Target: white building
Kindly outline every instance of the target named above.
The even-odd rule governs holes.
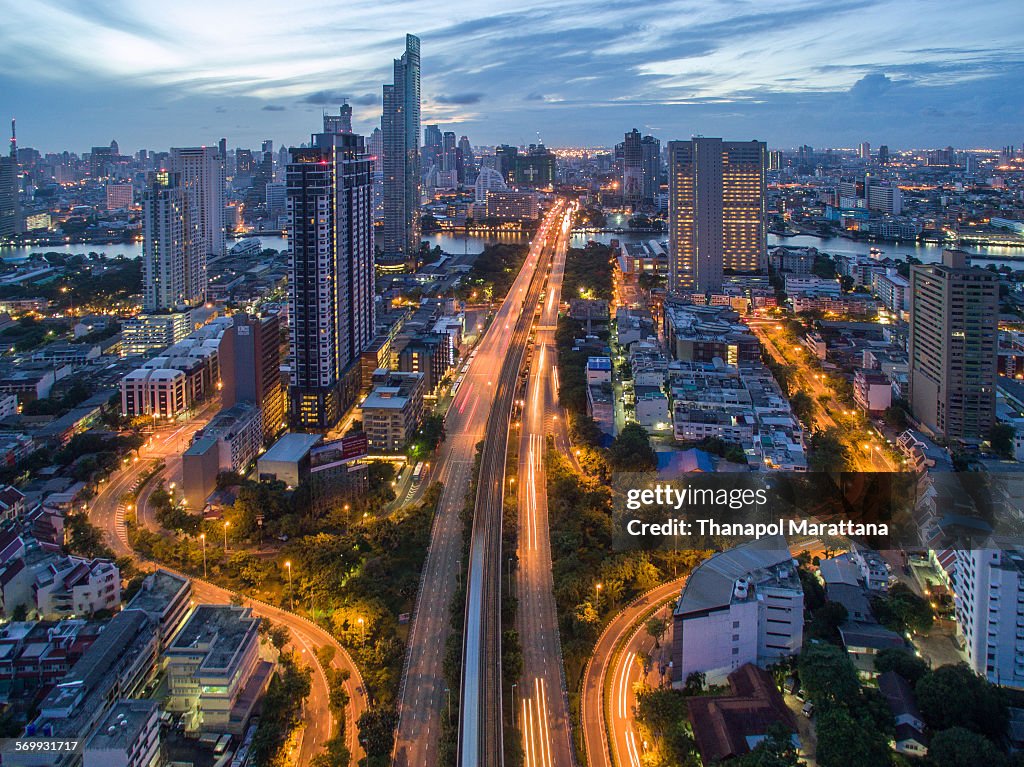
[[[148,181],[142,196],[143,219],[143,305],[146,312],[168,311],[181,307],[201,305],[205,298],[207,277],[205,243],[200,229],[197,191],[195,182],[185,180],[181,174],[160,170]]]
[[[674,685],[681,686],[691,672],[702,672],[710,684],[720,683],[734,670],[747,663],[766,667],[782,658],[798,654],[803,638],[803,589],[786,541],[782,536],[773,536],[750,542],[718,554],[700,564],[690,576],[674,611],[672,654]]]
[[[205,256],[202,265],[203,289],[205,293],[205,280],[206,260],[224,255],[226,247],[225,208],[226,203],[225,188],[226,182],[224,160],[217,147],[204,147],[171,148],[171,166],[174,171],[181,174],[183,182],[195,188],[197,222]]]
[[[586,376],[587,384],[611,383],[612,379],[612,363],[610,357],[590,357],[587,362],[586,369]]]
[[[958,633],[963,638],[965,659],[975,672],[996,684],[1024,690],[1024,642],[1020,625],[1024,625],[1024,553],[1017,548],[1002,548],[1009,542],[990,539],[985,547],[972,550],[957,550],[954,567],[955,605]]]
[[[841,285],[836,279],[823,279],[814,275],[785,274],[785,291],[788,296],[839,296],[841,292]]]
[[[159,706],[155,700],[126,700],[116,702],[97,729],[85,743],[83,753],[83,767],[156,767],[160,762],[160,733]]]
[[[189,401],[186,395],[186,375],[182,370],[141,368],[128,374],[121,381],[122,414],[132,417],[143,416],[151,416],[156,419],[177,417],[187,409]]]
[[[875,295],[880,299],[884,306],[894,313],[899,314],[909,311],[910,299],[910,287],[909,280],[899,274],[896,269],[887,269],[884,275],[876,272],[872,276],[872,289]]]
[[[99,559],[89,560],[76,557],[59,557],[49,561],[35,572],[35,581],[32,587],[35,597],[35,606],[41,616],[48,619],[71,615],[87,616],[102,610],[115,610],[121,603],[121,581],[119,569],[112,561]]]

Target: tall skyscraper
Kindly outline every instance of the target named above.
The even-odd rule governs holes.
[[[200,305],[205,299],[207,280],[205,241],[202,236],[197,203],[198,196],[195,182],[186,183],[181,173],[161,170],[150,175],[142,196],[143,218],[143,254],[144,308],[146,312],[160,312]]]
[[[471,144],[467,136],[464,135],[459,138],[458,149],[460,172],[460,176],[459,181],[467,185],[471,184],[475,181],[476,173],[476,161]]]
[[[643,137],[641,143],[642,177],[642,201],[646,204],[653,204],[660,192],[661,178],[661,143],[659,139],[649,135]]]
[[[518,161],[518,147],[507,145],[500,145],[495,150],[495,160],[496,164],[495,169],[504,177],[507,184],[512,187],[516,182],[516,173]]]
[[[354,133],[313,135],[310,148],[291,148],[291,160],[287,169],[287,203],[290,226],[289,320],[292,372],[290,392],[293,420],[300,429],[330,429],[356,397],[360,381],[359,354],[371,342],[374,332],[373,160],[366,154],[363,137]]]
[[[420,243],[421,230],[420,217],[420,192],[421,178],[419,145],[420,135],[420,39],[413,35],[406,35],[406,52],[394,62],[394,83],[383,87],[383,103],[382,126],[384,145],[384,229],[383,258],[392,263],[404,261],[414,266]]]
[[[636,128],[626,134],[622,147],[622,197],[625,204],[637,207],[641,204],[643,196],[643,169],[642,136]]]
[[[240,312],[233,316],[233,325],[225,331],[220,348],[220,366],[222,382],[222,405],[226,410],[239,402],[249,402],[261,408],[264,440],[273,437],[284,427],[286,397],[281,378],[281,327],[279,314],[255,316]]]
[[[226,246],[226,229],[224,213],[226,203],[225,188],[226,182],[224,160],[216,147],[171,148],[170,170],[181,175],[184,185],[195,187],[200,233],[208,260],[224,255]]]
[[[994,423],[998,341],[997,317],[999,301],[999,276],[983,269],[969,267],[965,252],[946,249],[942,264],[914,265],[910,272],[911,303],[909,336],[910,400],[914,416],[932,432],[945,439],[982,439]]]
[[[346,102],[341,105],[338,115],[330,115],[325,112],[323,116],[323,127],[324,133],[352,133],[352,107]]]
[[[432,165],[436,165],[440,166],[443,149],[443,135],[438,124],[434,124],[425,126],[424,133],[424,145],[422,151],[423,167],[428,170]]]
[[[15,237],[20,231],[19,188],[19,165],[17,155],[17,147],[15,121],[12,119],[10,146],[8,156],[0,158],[0,240]]]
[[[669,142],[669,212],[670,216],[669,291],[691,291],[706,292],[721,290],[725,273],[752,273],[764,270],[766,254],[766,148],[764,141],[728,142],[718,138],[699,138]]]
[[[871,152],[870,143],[865,141],[860,144],[858,151],[858,155],[860,159],[871,159]]]

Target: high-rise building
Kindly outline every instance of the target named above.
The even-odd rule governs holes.
[[[1016,541],[991,539],[981,548],[956,550],[954,563],[955,603],[957,630],[963,641],[964,652],[968,663],[974,671],[995,684],[1024,690],[1024,666],[1019,648],[1019,625],[1024,623],[1024,553]]]
[[[373,161],[365,151],[363,136],[351,134],[314,134],[309,148],[293,148],[287,171],[287,203],[290,226],[289,320],[292,373],[290,392],[292,417],[298,427],[308,429],[327,429],[333,427],[356,396],[360,382],[360,353],[374,336],[374,260],[372,190]]]
[[[954,250],[945,250],[942,264],[913,265],[910,272],[909,382],[911,407],[915,416],[930,432],[949,440],[981,440],[994,423],[997,367],[998,335],[999,276],[986,270],[969,266],[967,254]]]
[[[171,148],[170,170],[181,175],[184,185],[195,187],[198,221],[207,259],[212,259],[224,255],[226,246],[226,233],[224,210],[226,202],[225,189],[225,170],[223,158],[215,147]]]
[[[15,237],[20,231],[19,188],[19,165],[17,155],[17,146],[14,120],[12,120],[12,133],[10,141],[10,150],[7,157],[0,157],[0,240]]]
[[[688,291],[713,292],[721,289],[724,273],[754,273],[764,270],[766,253],[766,145],[760,141],[728,142],[718,138],[699,138],[669,142],[669,214],[670,219],[669,288],[672,292]]]
[[[199,219],[195,181],[187,184],[180,173],[161,170],[150,175],[142,196],[143,218],[143,267],[144,297],[143,304],[145,312],[159,312],[200,305],[205,299],[207,281],[206,250]]]
[[[470,184],[475,181],[476,171],[476,160],[469,139],[464,135],[460,137],[457,150],[460,169],[460,175],[459,182],[465,184]]]
[[[352,133],[352,107],[346,102],[341,105],[338,115],[330,115],[325,112],[323,116],[323,127],[324,133]]]
[[[860,144],[858,151],[858,155],[860,159],[871,159],[871,154],[870,143],[865,141]]]
[[[642,138],[641,145],[642,175],[642,201],[646,204],[653,204],[659,194],[661,182],[661,143],[659,139],[649,135]]]
[[[384,148],[384,229],[383,258],[390,263],[403,262],[414,266],[420,245],[420,190],[421,178],[419,140],[420,136],[420,39],[413,35],[406,35],[406,52],[394,62],[394,83],[383,87],[383,104],[382,125]]]
[[[639,206],[643,198],[643,171],[642,136],[636,128],[626,134],[622,146],[622,193],[623,201],[626,205]]]
[[[252,176],[255,166],[254,156],[252,150],[246,149],[236,149],[235,155],[236,175],[242,177]]]
[[[443,149],[443,135],[438,124],[433,124],[425,126],[424,133],[424,144],[422,152],[423,163],[423,167],[428,170],[431,166],[436,165],[440,166]]]
[[[534,188],[548,188],[554,185],[556,178],[556,156],[542,144],[533,145],[531,144],[525,153],[519,153],[516,158],[515,173],[515,179],[516,185]]]
[[[516,174],[518,158],[518,147],[507,145],[500,145],[495,150],[495,169],[504,177],[507,184],[512,187],[516,182]]]
[[[127,209],[131,207],[133,203],[133,185],[131,181],[125,182],[108,182],[105,189],[106,197],[106,206],[107,210],[114,210]]]
[[[889,149],[887,145],[880,145],[878,152],[878,160],[880,164],[884,165],[888,164],[889,160]]]
[[[233,325],[225,331],[220,347],[219,359],[222,383],[222,405],[225,410],[240,402],[249,402],[261,408],[264,441],[273,438],[285,425],[285,394],[281,377],[281,322],[278,314],[269,314],[260,317],[236,312]]]

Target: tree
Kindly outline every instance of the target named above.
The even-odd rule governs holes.
[[[389,763],[394,737],[394,732],[398,722],[397,712],[394,708],[376,705],[363,712],[358,721],[359,739],[365,750],[367,767],[382,767]]]
[[[1008,760],[990,740],[963,727],[955,726],[935,733],[929,745],[929,762],[936,767],[975,767],[980,764],[989,767],[1006,767]]]
[[[839,431],[835,427],[813,433],[810,443],[809,467],[811,471],[822,472],[845,470],[850,462],[849,453],[839,436]]]
[[[638,424],[632,423],[625,426],[609,449],[610,462],[614,470],[637,472],[651,471],[657,467],[657,456],[651,447],[646,430]]]
[[[783,725],[777,722],[769,725],[764,739],[749,753],[729,761],[729,767],[800,767],[805,764],[800,760],[797,750],[793,744],[792,733]]]
[[[655,648],[660,647],[660,641],[666,632],[668,627],[667,623],[664,619],[654,616],[646,622],[645,627],[647,632],[655,641]]]
[[[978,675],[964,663],[954,665],[946,665],[933,670],[919,680],[915,688],[919,707],[926,723],[934,731],[955,727],[963,727],[993,739],[1002,738],[1008,722],[1007,704],[1003,691]]]
[[[806,634],[810,638],[821,639],[838,644],[840,640],[838,629],[848,618],[848,612],[844,605],[837,602],[828,602],[813,612]]]
[[[987,437],[993,451],[1000,457],[1006,459],[1012,459],[1014,456],[1014,439],[1016,434],[1016,430],[1012,425],[1003,423],[996,423],[989,430]]]
[[[933,613],[929,602],[916,594],[903,584],[899,583],[893,585],[886,596],[873,598],[872,603],[872,610],[880,623],[898,633],[909,631],[917,633],[925,633],[930,629],[933,622]]]
[[[880,674],[890,671],[897,673],[914,686],[928,671],[928,664],[923,660],[900,648],[888,648],[879,652],[874,659],[875,670]]]
[[[802,391],[797,391],[790,399],[790,404],[793,412],[803,424],[810,423],[814,410],[814,404],[812,398],[806,393]]]
[[[817,716],[816,728],[817,734],[817,759],[820,767],[848,767],[853,764],[859,767],[890,767],[891,759],[887,738],[877,728],[869,716],[857,709],[851,710],[843,705],[830,705],[823,708]]]
[[[810,643],[799,656],[798,666],[801,683],[810,698],[820,707],[830,703],[847,703],[859,697],[860,685],[856,670],[846,653],[835,645],[822,643]]]

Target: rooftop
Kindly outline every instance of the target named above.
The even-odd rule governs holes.
[[[320,443],[323,435],[299,433],[287,433],[274,443],[260,459],[262,461],[272,461],[288,463],[296,463],[304,458],[310,451],[314,447]]]
[[[87,741],[84,747],[88,750],[125,750],[136,742],[149,723],[157,717],[158,705],[155,700],[120,700],[115,703],[92,736]]]
[[[199,605],[168,647],[168,653],[198,651],[205,654],[199,670],[221,670],[229,668],[256,629],[259,621],[251,615],[251,609],[225,605]]]

